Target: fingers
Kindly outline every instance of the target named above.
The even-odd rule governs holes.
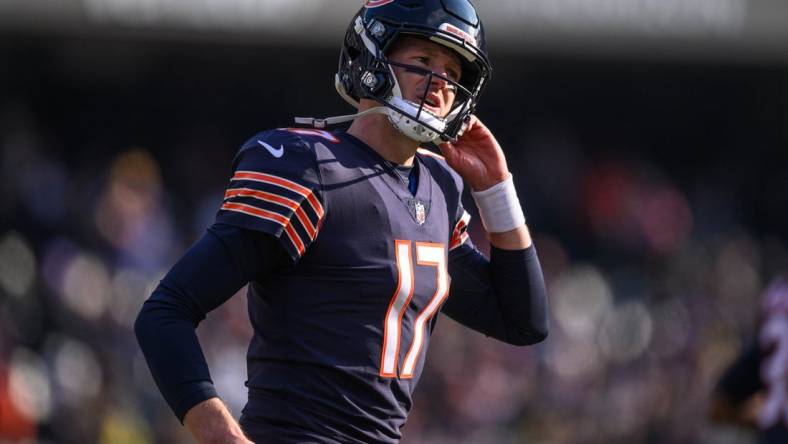
[[[470,115],[465,127],[465,129],[458,141],[459,143],[466,142],[477,142],[491,136],[491,134],[485,125],[474,115]]]
[[[462,137],[472,130],[473,126],[473,115],[469,115],[463,121],[461,129],[458,134],[458,139],[462,139]]]
[[[468,119],[467,123],[466,132],[471,132],[478,129],[480,126],[483,127],[480,120],[479,121],[478,117],[473,114],[471,114]]]
[[[446,142],[444,143],[438,145],[438,146],[440,150],[443,155],[447,160],[451,160],[455,155],[456,153],[456,149],[451,142]]]
[[[471,132],[475,134],[487,136],[492,137],[492,133],[481,121],[477,116],[471,114],[470,120],[468,127],[467,132]]]

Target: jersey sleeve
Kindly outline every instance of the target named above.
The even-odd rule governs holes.
[[[453,250],[467,243],[470,243],[469,236],[467,232],[469,223],[471,218],[470,214],[460,205],[459,212],[458,210],[459,216],[455,224],[453,230],[449,244],[449,251]]]
[[[217,215],[216,222],[267,233],[279,240],[285,250],[294,261],[299,260],[317,236],[325,214],[315,154],[296,134],[287,131],[275,130],[258,134],[244,144],[234,160],[233,171],[222,205]]]
[[[492,246],[490,260],[467,242],[449,253],[449,273],[452,279],[449,296],[441,311],[463,325],[489,336],[510,344],[526,345],[542,342],[548,335],[548,307],[547,296],[543,275],[534,246],[521,250],[502,250]]]
[[[471,219],[471,215],[465,209],[462,203],[462,196],[464,184],[462,180],[457,173],[451,170],[451,175],[457,188],[458,192],[453,210],[454,212],[453,225],[451,237],[449,241],[449,251],[454,250],[464,245],[473,245],[467,232]]]

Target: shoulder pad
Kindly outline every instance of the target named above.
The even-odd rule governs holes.
[[[282,128],[278,129],[265,131],[256,134],[244,143],[239,153],[240,156],[245,150],[257,150],[268,151],[271,158],[280,158],[288,152],[300,152],[311,151],[314,143],[322,141],[323,142],[338,143],[341,141],[330,132],[314,129],[292,128]]]
[[[279,149],[280,145],[285,149],[299,149],[304,150],[306,146],[298,135],[290,132],[279,130],[268,130],[257,133],[245,142],[242,146],[241,151],[248,149],[266,148],[265,144],[273,148],[273,152],[269,151],[274,157],[278,157]]]
[[[291,134],[295,134],[302,137],[303,139],[313,141],[320,141],[334,143],[339,143],[340,141],[334,134],[328,131],[311,128],[281,128],[277,131],[287,132]]]
[[[319,169],[311,143],[305,142],[299,134],[287,131],[272,130],[258,133],[244,144],[234,160],[233,171],[217,221],[267,233],[279,239],[294,261],[301,257],[316,237],[325,213],[321,188]]]
[[[245,164],[245,168],[260,169],[272,168],[277,169],[285,165],[300,165],[313,167],[314,153],[312,149],[312,144],[305,142],[299,134],[282,130],[268,130],[256,134],[245,142],[235,157],[233,169],[237,169],[240,164]]]
[[[287,131],[277,130],[270,130],[258,133],[244,143],[242,147],[235,157],[232,168],[234,172],[251,172],[272,174],[299,182],[304,181],[318,183],[315,154],[311,144],[304,141],[301,135]]]

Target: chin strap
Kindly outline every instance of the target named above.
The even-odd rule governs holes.
[[[328,127],[327,126],[339,124],[354,120],[360,117],[371,114],[381,114],[388,115],[388,108],[381,106],[379,107],[371,108],[361,112],[354,114],[329,117],[320,119],[311,117],[295,117],[295,123],[305,125],[309,125],[315,128],[322,129]]]
[[[382,114],[388,116],[388,120],[397,131],[408,137],[421,143],[434,142],[440,139],[438,131],[429,129],[421,122],[405,113],[418,114],[418,108],[415,104],[393,96],[390,103],[394,108],[383,106],[374,107],[358,113],[324,118],[302,117],[295,117],[295,124],[306,125],[319,129],[324,129],[328,126],[348,122],[370,114]],[[422,110],[422,114],[429,120],[426,124],[443,129],[446,122],[427,110]],[[458,114],[461,108],[459,107],[448,115],[453,118]],[[464,130],[464,125],[460,133],[460,136]]]

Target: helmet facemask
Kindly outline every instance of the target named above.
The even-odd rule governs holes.
[[[471,106],[473,94],[458,82],[424,68],[417,66],[390,61],[386,61],[390,69],[394,84],[389,96],[377,101],[386,107],[389,120],[396,129],[410,138],[422,143],[454,140],[462,134],[465,123],[473,110]],[[438,115],[426,106],[431,84],[436,77],[446,83],[454,92],[453,101],[449,110],[445,116]],[[426,85],[424,93],[415,101],[406,100],[403,96],[397,79],[393,67],[399,67],[409,72],[424,76]]]

